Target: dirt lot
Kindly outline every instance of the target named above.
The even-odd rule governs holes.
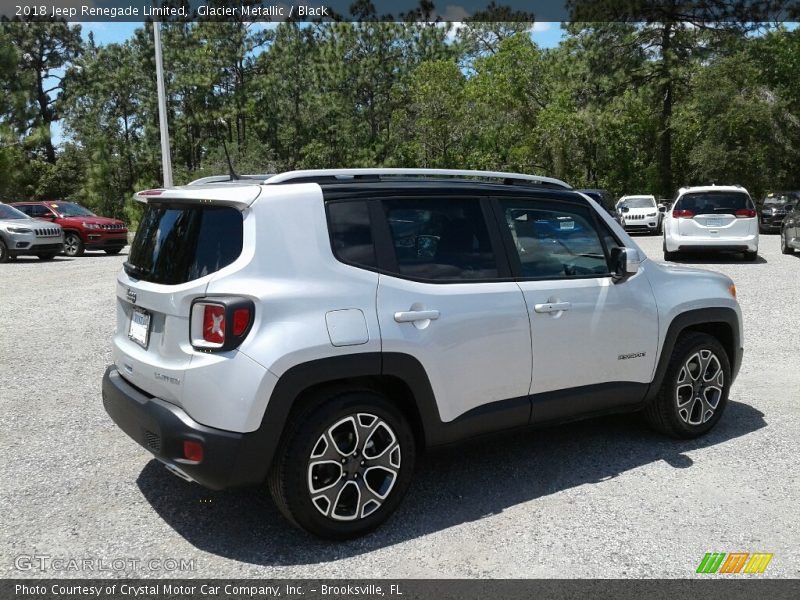
[[[710,436],[689,443],[666,439],[646,429],[635,416],[611,417],[486,441],[426,457],[398,514],[376,534],[347,544],[322,543],[289,526],[260,490],[212,493],[172,476],[112,424],[102,408],[99,382],[110,359],[115,275],[125,257],[96,254],[44,263],[28,258],[0,266],[0,570],[4,577],[98,576],[98,571],[26,568],[48,562],[33,558],[106,560],[102,576],[295,577],[690,577],[706,551],[775,553],[765,576],[800,577],[800,306],[800,256],[781,256],[777,236],[763,236],[757,263],[712,257],[683,261],[728,274],[736,281],[745,320],[745,357],[726,415]],[[661,260],[660,238],[638,237],[649,257]]]

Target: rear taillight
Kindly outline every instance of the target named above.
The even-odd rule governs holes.
[[[192,346],[196,349],[207,351],[224,351],[234,349],[239,346],[248,334],[254,319],[254,303],[247,299],[236,297],[197,298],[192,304],[190,320],[190,337]]]
[[[754,218],[756,215],[756,211],[753,209],[740,209],[735,212],[735,216],[738,218]]]
[[[677,210],[677,209],[672,211],[672,216],[675,218],[693,218],[695,214],[692,210]]]

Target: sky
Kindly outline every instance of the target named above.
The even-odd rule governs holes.
[[[111,43],[120,43],[132,37],[135,29],[142,27],[144,23],[130,22],[86,22],[81,23],[84,40],[90,31],[94,34],[95,42],[100,45],[105,45]],[[558,22],[536,22],[533,29],[533,39],[540,47],[549,48],[557,46],[562,37],[563,33]],[[276,23],[265,23],[265,26],[276,26]]]

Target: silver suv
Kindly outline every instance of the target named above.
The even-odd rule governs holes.
[[[0,203],[0,264],[12,258],[23,255],[34,255],[43,260],[50,260],[63,250],[63,232],[61,226],[32,219],[22,212],[6,204]]]
[[[642,410],[653,427],[672,436],[690,438],[708,432],[721,417],[742,359],[741,316],[732,280],[717,273],[673,267],[651,261],[603,208],[559,180],[520,174],[448,170],[360,169],[286,172],[261,181],[202,184],[138,193],[147,206],[117,285],[117,331],[113,340],[113,361],[103,380],[104,407],[119,427],[181,477],[214,489],[266,483],[285,517],[320,537],[342,539],[361,535],[382,523],[402,501],[421,450],[489,433],[612,412]]]

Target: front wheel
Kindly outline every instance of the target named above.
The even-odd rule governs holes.
[[[415,459],[415,440],[409,424],[401,412],[382,395],[370,390],[353,389],[323,393],[313,403],[313,409],[297,412],[289,421],[268,480],[270,492],[278,508],[292,522],[316,536],[327,539],[342,540],[364,535],[384,522],[397,508],[411,481]]]
[[[77,233],[71,232],[66,235],[64,241],[64,254],[69,257],[78,257],[84,255],[84,245],[80,237]]]
[[[645,418],[655,430],[677,438],[694,438],[708,432],[720,419],[727,403],[731,380],[731,369],[727,354],[717,339],[705,333],[690,332],[679,337],[672,355],[657,396],[645,409]]]

